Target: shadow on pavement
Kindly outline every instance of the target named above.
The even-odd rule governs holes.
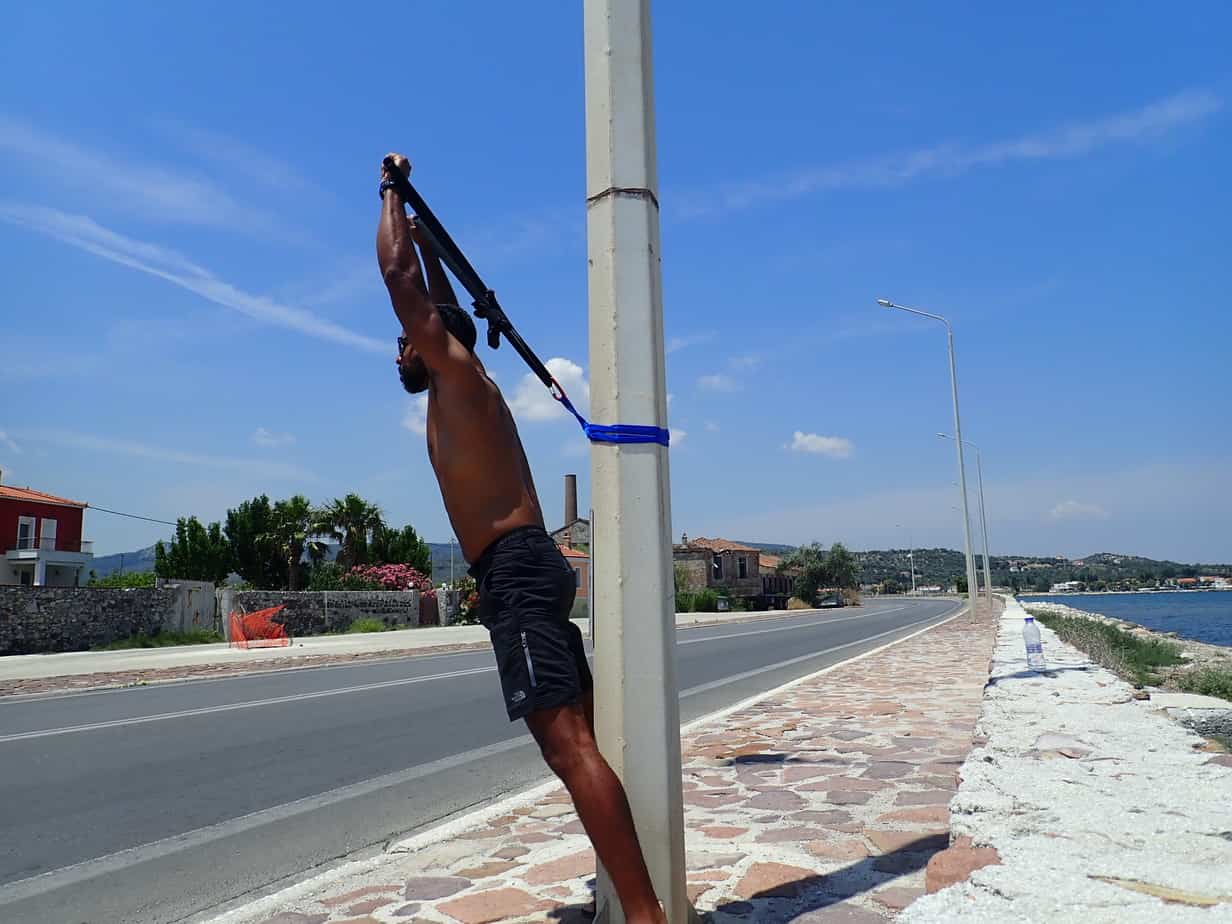
[[[742,900],[725,902],[703,916],[703,921],[715,924],[736,920],[768,924],[785,924],[796,921],[805,921],[810,913],[824,909],[887,884],[898,877],[924,868],[933,855],[949,847],[949,835],[939,834],[920,838],[893,852],[866,858],[834,871],[780,884]],[[594,902],[583,905],[563,906],[548,912],[547,919],[560,924],[588,924],[594,920]],[[588,883],[593,892],[594,879]]]
[[[1061,673],[1068,672],[1089,672],[1098,668],[1094,665],[1088,665],[1047,669],[1042,671],[1028,670],[1022,670],[1009,674],[990,676],[987,686],[993,686],[1002,681],[1013,679],[1026,679],[1034,677],[1054,677]]]

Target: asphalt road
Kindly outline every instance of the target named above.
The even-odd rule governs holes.
[[[523,726],[506,721],[490,652],[465,652],[32,699],[0,702],[0,922],[137,923],[197,919],[348,855],[363,851],[544,778],[545,769]],[[680,630],[677,665],[682,718],[686,722],[936,622],[957,607],[951,601],[898,599],[806,615]]]

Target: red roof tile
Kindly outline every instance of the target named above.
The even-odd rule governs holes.
[[[30,502],[54,504],[82,508],[87,508],[88,504],[67,499],[28,488],[22,488],[0,485],[0,499],[5,498]]]
[[[727,552],[731,551],[758,552],[756,548],[728,540],[718,538],[714,539],[699,537],[690,539],[689,546],[707,549],[713,552]]]

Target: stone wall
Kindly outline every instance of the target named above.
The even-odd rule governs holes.
[[[16,587],[0,586],[0,655],[86,650],[142,632],[151,634],[161,629],[173,606],[174,591],[161,588],[140,588],[128,589],[57,587]]]
[[[421,625],[419,595],[417,591],[273,591],[248,590],[231,592],[229,607],[235,611],[252,612],[279,605],[286,607],[275,617],[275,622],[282,623],[292,638],[346,630],[354,620],[361,618],[381,619],[389,627],[412,627]]]

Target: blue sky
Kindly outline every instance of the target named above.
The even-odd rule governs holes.
[[[656,83],[675,532],[769,541],[843,540],[858,548],[961,543],[952,447],[934,434],[952,428],[943,329],[874,304],[879,295],[950,316],[956,331],[965,435],[983,447],[993,553],[1082,554],[1104,549],[1188,560],[1232,560],[1229,422],[1232,152],[1227,5],[994,8],[986,4],[792,4],[755,17],[747,3],[656,4]],[[419,185],[537,350],[583,398],[587,360],[581,4],[410,3],[396,24],[385,6],[311,4],[132,4],[11,9],[0,46],[0,459],[4,480],[155,518],[216,517],[257,492],[322,499],[357,490],[434,540],[450,533],[424,449],[419,405],[400,391],[391,359],[397,327],[373,261],[377,167],[387,149],[407,151]],[[482,354],[514,405],[551,525],[561,520],[561,475],[576,471],[587,494],[588,452],[574,424],[550,407],[509,348]],[[167,531],[154,525],[91,512],[86,527],[102,553],[147,545]]]

